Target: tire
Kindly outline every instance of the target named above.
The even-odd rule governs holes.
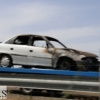
[[[8,55],[1,55],[0,60],[0,67],[12,67],[13,66],[11,57]]]
[[[62,58],[64,59],[60,59],[57,64],[57,69],[66,70],[77,70],[77,68],[76,64],[72,62],[72,61],[66,58]]]
[[[29,88],[20,88],[21,92],[25,94],[31,94],[33,91],[33,89]]]

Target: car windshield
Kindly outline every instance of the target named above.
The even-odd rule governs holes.
[[[66,46],[59,41],[55,39],[50,37],[46,37],[52,45],[56,48],[68,48]]]

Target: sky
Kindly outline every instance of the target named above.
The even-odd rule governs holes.
[[[57,39],[67,46],[69,48],[73,48],[79,50],[90,52],[97,54],[99,57],[100,53],[100,7],[100,0],[0,0],[0,41],[2,42],[13,36],[20,34],[31,34],[44,35],[53,37]]]

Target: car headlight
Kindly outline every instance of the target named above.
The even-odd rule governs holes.
[[[86,64],[92,64],[93,63],[92,59],[85,59],[83,62]]]

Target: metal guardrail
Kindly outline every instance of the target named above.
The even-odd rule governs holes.
[[[7,72],[12,73],[10,72],[19,73],[23,73],[36,74],[43,74],[56,75],[63,75],[68,76],[66,75],[71,76],[84,76],[89,77],[87,76],[92,77],[99,77],[100,73],[98,72],[89,72],[75,71],[70,71],[66,70],[68,71],[64,70],[60,70],[46,69],[31,69],[17,68],[2,68],[1,66],[0,71],[1,72]]]
[[[100,73],[98,72],[86,72],[70,71],[60,70],[38,69],[30,69],[14,68],[0,68],[0,85],[14,86],[23,87],[38,89],[45,89],[54,90],[71,91],[84,91],[99,92],[99,85],[100,87],[99,77]]]

